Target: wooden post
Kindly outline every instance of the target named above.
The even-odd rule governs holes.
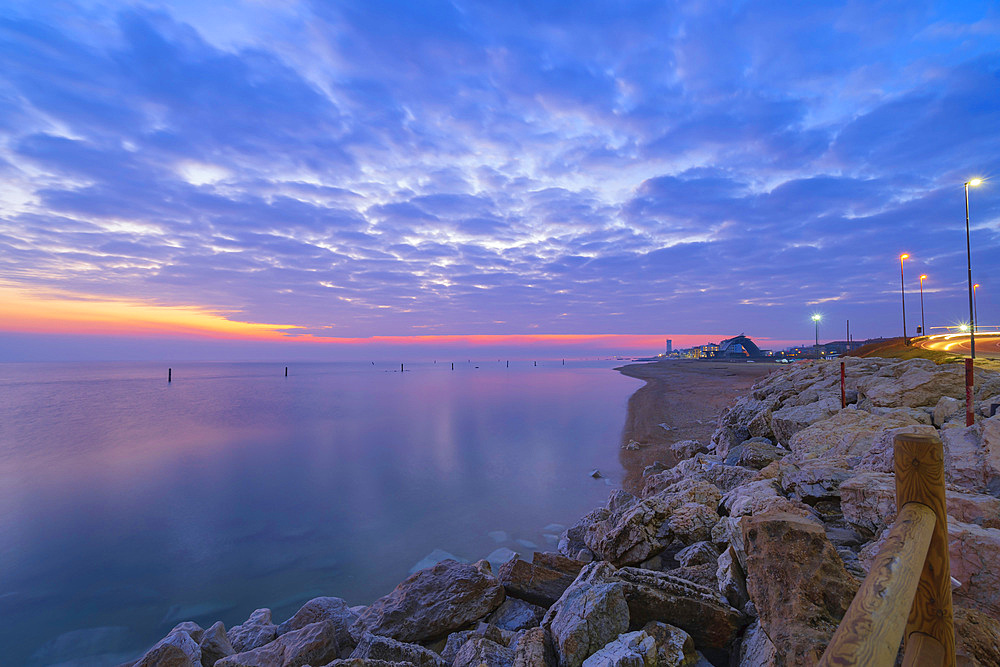
[[[168,383],[171,383],[172,381],[172,368],[168,368]]]
[[[284,370],[284,376],[287,377],[288,375],[288,367],[286,366]]]
[[[846,375],[845,370],[845,362],[842,361],[840,365],[840,379],[841,397],[841,401],[842,409],[846,408],[846,394],[845,379]]]
[[[454,362],[451,362],[451,369],[453,372],[454,368]]]
[[[965,361],[965,378],[966,400],[966,426],[971,426],[975,423],[973,396],[974,379],[973,360],[968,358]]]
[[[910,503],[901,510],[866,577],[817,666],[828,667],[849,665],[856,666],[888,667],[895,663],[906,624],[906,616],[919,584],[923,560],[933,535],[934,513],[927,507],[919,503]]]
[[[404,370],[404,366],[401,362],[400,369],[401,374]]]
[[[897,507],[903,507],[908,503],[919,503],[927,506],[934,512],[936,519],[920,580],[907,621],[904,643],[907,654],[923,650],[928,643],[914,634],[926,635],[940,643],[943,648],[945,660],[940,664],[946,667],[954,667],[956,659],[949,555],[943,455],[943,445],[936,436],[920,434],[898,434],[895,438],[894,464]]]

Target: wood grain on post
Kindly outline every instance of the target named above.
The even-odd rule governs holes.
[[[918,586],[925,556],[933,534],[935,519],[933,511],[923,504],[911,503],[903,506],[884,543],[819,663],[819,667],[846,666],[891,666],[895,664],[911,604]]]
[[[917,434],[899,434],[895,437],[894,460],[897,508],[910,503],[919,503],[932,509],[936,519],[919,583],[906,626],[905,643],[907,651],[926,642],[922,640],[911,642],[909,638],[914,633],[925,634],[940,643],[944,651],[944,660],[941,664],[947,667],[955,667],[955,645],[945,492],[943,449],[942,443],[936,436]]]

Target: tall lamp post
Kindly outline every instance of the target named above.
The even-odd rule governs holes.
[[[968,279],[969,313],[972,326],[970,330],[970,355],[972,359],[976,359],[975,350],[975,312],[971,265],[971,253],[969,215],[969,186],[977,186],[981,184],[982,180],[978,178],[974,178],[964,184],[965,191],[966,217],[967,255]]]
[[[920,292],[921,314],[921,334],[926,336],[926,329],[924,317],[923,285],[923,281],[927,278],[927,275],[920,275]]]
[[[904,253],[899,256],[900,263],[901,283],[902,322],[903,324],[903,336],[904,344],[908,343],[907,342],[905,312],[905,291],[903,273],[903,261],[909,258],[908,253]]]
[[[974,316],[973,325],[973,331],[978,331],[978,316],[977,295],[977,291],[980,284],[974,284],[973,287]]]
[[[818,349],[818,324],[821,319],[821,315],[817,314],[813,314],[812,319],[815,325],[815,345]]]

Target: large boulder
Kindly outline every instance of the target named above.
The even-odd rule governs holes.
[[[501,644],[481,636],[477,636],[468,640],[457,653],[452,663],[453,667],[478,667],[482,665],[489,667],[512,667],[515,659],[515,651]]]
[[[761,628],[759,619],[753,622],[746,630],[742,639],[739,656],[738,667],[778,667],[778,658],[776,648]]]
[[[938,365],[923,359],[911,359],[883,366],[875,373],[862,378],[858,381],[859,403],[860,407],[912,407],[936,405],[942,396],[957,398],[964,398],[965,388],[964,369],[958,365]]]
[[[694,642],[690,635],[680,628],[666,623],[658,622],[649,622],[641,629],[656,641],[656,667],[689,667],[694,665],[699,661],[695,648]]]
[[[727,457],[726,463],[759,470],[782,458],[787,454],[788,450],[776,446],[767,438],[755,437],[741,443],[739,451],[732,461]],[[729,452],[731,457],[733,452]]]
[[[764,499],[779,496],[777,484],[771,480],[758,480],[735,488],[724,495],[720,505],[729,516],[740,516],[752,514]]]
[[[942,396],[933,408],[932,417],[932,422],[936,427],[940,429],[947,423],[960,418],[964,418],[965,407],[964,402],[956,398],[946,396]]]
[[[242,624],[229,629],[226,634],[236,653],[247,652],[269,643],[277,637],[277,626],[273,623],[271,610],[267,608],[260,608],[251,613],[250,617]]]
[[[417,667],[448,667],[449,663],[436,653],[419,645],[402,642],[386,637],[366,633],[349,657],[370,660],[380,660],[390,662],[405,662],[410,663]]]
[[[925,425],[917,425],[886,429],[880,433],[869,450],[861,455],[855,469],[890,473],[894,472],[894,452],[896,435],[938,436],[938,431],[933,426]]]
[[[669,448],[677,461],[688,459],[700,453],[707,453],[709,448],[698,440],[686,440],[673,443]]]
[[[594,563],[585,567],[573,583],[547,612],[542,624],[549,632],[553,639],[560,667],[579,667],[586,659],[620,634],[628,630],[630,616],[624,593],[624,585],[616,581],[607,581],[608,565],[600,563]]]
[[[442,637],[490,613],[503,602],[505,595],[503,586],[493,577],[486,574],[474,565],[445,560],[432,567],[417,572],[402,582],[389,594],[377,600],[361,614],[349,631],[358,639],[365,631],[407,642],[418,642]]]
[[[988,667],[1000,665],[1000,619],[993,615],[985,614],[976,610],[954,607],[954,623],[956,638],[956,652],[957,664],[970,667]]]
[[[813,424],[826,419],[837,413],[841,409],[839,399],[827,398],[816,402],[803,405],[787,406],[773,412],[771,416],[771,429],[777,442],[787,446],[795,434]]]
[[[731,448],[754,436],[772,438],[770,414],[780,404],[780,397],[765,392],[758,395],[753,394],[741,397],[722,414],[711,440],[711,448],[718,456],[725,457]]]
[[[981,422],[982,432],[982,452],[985,475],[986,492],[1000,497],[1000,412],[998,414]]]
[[[978,424],[970,427],[958,426],[944,429],[940,433],[944,451],[945,478],[947,482],[977,492],[984,492],[987,488],[987,470],[983,455],[982,426]]]
[[[715,486],[703,480],[691,479],[681,481],[656,494],[611,512],[604,520],[596,521],[588,526],[585,536],[586,545],[601,558],[619,566],[640,563],[662,551],[677,538],[669,523],[674,512],[686,504],[693,503],[703,505],[714,512],[717,508],[721,495]],[[690,527],[687,522],[681,527]],[[692,542],[703,538],[696,537]]]
[[[525,631],[516,645],[514,658],[513,667],[547,667],[557,661],[552,651],[551,644],[547,642],[544,628],[536,627]]]
[[[829,541],[820,522],[800,515],[784,512],[769,512],[748,518],[743,524],[747,557],[746,571],[749,595],[759,614],[761,627],[788,664],[814,664],[820,657],[855,595],[859,584],[847,571],[837,551]]]
[[[629,567],[624,567],[611,575],[611,580],[623,582],[630,617],[635,628],[654,621],[664,622],[678,627],[690,634],[700,649],[719,653],[731,650],[734,639],[747,620],[742,613],[729,605],[717,591],[663,572],[658,572]]]
[[[850,457],[860,457],[868,453],[886,430],[919,425],[916,421],[905,415],[896,414],[888,415],[876,415],[860,410],[849,409],[838,412],[829,418],[815,423],[797,432],[791,439],[789,444],[792,454],[787,458],[795,464],[812,459],[821,458],[825,459],[839,456]]]
[[[216,662],[222,658],[236,653],[227,636],[225,628],[221,621],[216,623],[203,633],[199,644],[201,651],[201,662],[203,667],[213,667]]]
[[[543,607],[510,596],[508,591],[508,596],[504,601],[487,619],[488,623],[500,629],[511,631],[519,631],[538,626],[547,610]]]
[[[894,521],[897,513],[895,497],[895,478],[891,474],[864,471],[841,484],[841,508],[844,518],[850,523],[874,534],[878,534]],[[1000,499],[989,495],[972,493],[951,487],[946,489],[946,504],[949,520],[978,525],[987,528],[1000,528]]]
[[[163,639],[156,644],[135,663],[132,667],[201,667],[201,650],[199,645],[186,630],[174,629]]]
[[[952,592],[957,601],[963,600],[996,618],[1000,618],[1000,570],[997,566],[1000,561],[1000,528],[985,528],[976,525],[949,520],[948,529],[951,576],[960,582],[960,586]]]
[[[718,556],[716,564],[716,577],[720,593],[724,596],[731,606],[737,609],[743,609],[749,599],[746,583],[746,576],[737,556],[734,548],[730,545]]]
[[[334,597],[317,597],[307,602],[289,619],[277,626],[276,633],[280,636],[291,631],[300,629],[312,623],[323,621],[330,621],[335,627],[338,643],[342,651],[352,649],[356,643],[350,634],[349,629],[358,620],[358,614],[348,606],[347,602],[340,598]]]
[[[643,630],[622,634],[589,657],[583,663],[584,667],[642,667],[658,665],[656,640]]]
[[[556,601],[576,578],[585,563],[558,554],[544,553],[536,553],[531,563],[514,558],[500,566],[497,577],[508,595],[542,607],[549,607]]]
[[[321,621],[287,633],[267,644],[258,648],[222,658],[215,663],[215,667],[301,667],[305,665],[323,665],[338,658],[338,648],[335,628],[330,621]]]
[[[800,461],[797,466],[783,460],[777,479],[782,491],[790,498],[812,505],[823,502],[840,502],[840,485],[854,474],[843,457],[835,458],[825,457]]]

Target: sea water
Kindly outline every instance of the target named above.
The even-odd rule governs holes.
[[[113,664],[134,658],[181,620],[238,625],[257,607],[270,607],[279,623],[314,596],[344,597],[350,605],[367,604],[387,593],[435,549],[472,562],[504,548],[529,556],[535,550],[554,550],[559,530],[604,501],[621,474],[618,453],[627,400],[639,383],[612,371],[610,362],[468,362],[405,365],[342,363],[289,365],[265,364],[175,364],[168,384],[166,364],[0,364],[0,645],[8,665]]]

